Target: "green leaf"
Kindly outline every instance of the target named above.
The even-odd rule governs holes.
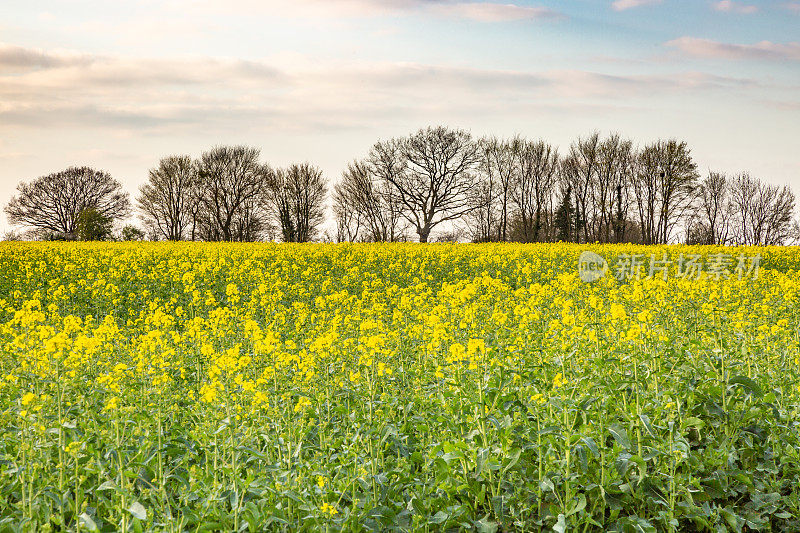
[[[701,430],[705,426],[705,422],[699,418],[695,417],[688,417],[683,420],[683,427],[695,427]]]
[[[443,511],[438,511],[434,516],[429,519],[429,522],[433,524],[440,524],[446,521],[448,517],[447,513]]]
[[[652,524],[652,523],[645,519],[639,518],[635,518],[634,525],[637,531],[641,531],[643,533],[656,533],[657,529]]]
[[[572,507],[565,516],[570,516],[579,512],[585,508],[587,503],[584,494],[580,492],[577,499]]]
[[[88,514],[84,512],[79,515],[79,521],[81,525],[90,531],[96,531],[99,529],[97,525],[92,518]]]
[[[735,385],[739,385],[750,391],[754,396],[759,397],[763,396],[763,391],[761,387],[752,379],[746,376],[740,375],[734,377],[729,380],[729,387]]]
[[[740,532],[742,529],[739,519],[736,514],[732,512],[726,508],[720,509],[720,514],[726,522],[733,530],[733,531]]]
[[[639,418],[647,432],[651,437],[658,438],[653,428],[650,420],[648,416],[644,414],[639,414]]]
[[[565,533],[567,528],[566,523],[566,518],[564,514],[559,514],[558,519],[556,523],[553,527],[553,531],[557,533]]]
[[[444,454],[442,458],[448,465],[455,460],[460,460],[465,458],[464,453],[460,451],[453,451],[455,452],[449,452]]]
[[[622,452],[616,457],[614,461],[615,467],[621,476],[625,476],[631,466],[631,461],[632,455],[626,452]]]
[[[99,491],[108,490],[117,490],[117,486],[115,482],[113,480],[109,480],[104,482],[95,490]]]
[[[608,429],[612,436],[619,445],[623,448],[627,450],[631,450],[631,445],[626,431],[621,425],[617,424],[612,424]]]
[[[145,508],[138,502],[133,502],[127,509],[133,516],[143,521],[147,519],[147,512]]]
[[[481,533],[496,533],[498,529],[498,524],[488,519],[488,515],[477,522],[478,530]]]
[[[599,457],[599,451],[598,447],[596,443],[592,438],[587,436],[581,439],[589,450],[590,450],[595,457]]]
[[[507,459],[505,461],[505,465],[503,466],[502,475],[504,475],[515,465],[516,465],[519,460],[521,453],[521,448],[514,448],[511,452]]]

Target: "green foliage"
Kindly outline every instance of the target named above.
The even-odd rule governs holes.
[[[571,195],[573,190],[569,187],[566,192],[557,209],[555,215],[555,224],[557,231],[557,239],[563,242],[569,242],[573,237],[574,217],[575,211],[572,205]]]
[[[93,208],[85,208],[79,214],[75,225],[77,238],[82,241],[99,241],[107,239],[111,234],[113,222],[111,218],[103,216],[100,212]]]
[[[144,231],[137,227],[132,225],[127,225],[122,228],[121,235],[123,241],[139,241],[144,240],[145,236]]]

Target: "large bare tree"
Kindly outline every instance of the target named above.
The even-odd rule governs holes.
[[[74,235],[79,214],[85,209],[92,209],[103,217],[112,221],[127,216],[130,209],[129,195],[122,190],[122,185],[108,173],[87,167],[70,167],[62,171],[37,178],[29,183],[22,183],[17,187],[18,194],[12,197],[5,209],[10,224],[32,228],[39,232],[60,234],[66,236]]]
[[[190,237],[196,209],[197,195],[197,166],[190,156],[182,155],[175,155],[162,158],[157,167],[150,170],[147,182],[141,186],[137,203],[144,224],[160,238],[175,241]]]
[[[306,163],[292,165],[285,169],[280,169],[273,173],[270,179],[266,197],[268,208],[280,227],[282,237],[285,242],[307,242],[313,239],[325,217],[324,204],[327,194],[327,187],[321,171],[316,167]]]
[[[480,158],[477,145],[468,132],[440,127],[428,127],[398,141],[380,142],[373,147],[373,154],[393,154],[399,151],[400,158],[394,171],[385,173],[386,178],[392,186],[392,194],[403,207],[402,215],[415,229],[420,242],[427,242],[433,228],[444,222],[456,220],[476,208],[475,175]]]
[[[218,146],[201,155],[198,165],[198,178],[196,186],[196,197],[199,207],[197,214],[201,237],[207,240],[233,241],[258,240],[258,230],[266,226],[260,209],[261,198],[273,173],[269,166],[259,163],[260,150],[244,146]]]

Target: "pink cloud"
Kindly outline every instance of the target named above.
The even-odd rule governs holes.
[[[428,14],[445,18],[464,19],[487,23],[548,18],[560,18],[564,15],[547,7],[529,6],[509,3],[448,0],[295,0],[288,2],[281,0],[229,0],[248,9],[261,10],[277,16],[309,18],[357,18],[387,16],[401,16],[419,14]],[[198,0],[198,5],[204,9],[213,11],[219,9],[219,3],[214,0]]]
[[[753,44],[742,44],[724,43],[708,39],[689,37],[682,37],[665,43],[668,46],[674,48],[688,56],[703,58],[709,58],[735,60],[744,60],[751,59],[800,61],[800,42],[792,42],[784,44],[765,41]]]
[[[471,2],[467,3],[444,3],[432,5],[430,9],[445,16],[474,20],[480,22],[501,22],[519,20],[526,20],[559,17],[558,13],[547,8],[522,6],[511,4],[489,3]]]
[[[621,11],[647,5],[651,5],[661,3],[662,0],[616,0],[612,3],[612,7],[614,10]]]
[[[714,3],[714,9],[723,12],[730,12],[744,14],[752,14],[758,12],[758,6],[744,4],[730,0],[722,0]]]

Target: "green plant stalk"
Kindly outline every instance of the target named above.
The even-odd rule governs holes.
[[[121,438],[119,430],[119,418],[118,414],[115,414],[115,443],[117,459],[119,471],[119,480],[118,485],[121,490],[121,531],[127,531],[126,499],[125,492],[125,477],[123,468],[121,448],[120,450],[121,442]]]
[[[538,474],[537,493],[538,497],[537,506],[538,507],[537,512],[540,516],[542,505],[542,491],[543,469],[542,451],[541,434],[541,416],[537,415],[537,452]]]
[[[565,475],[564,479],[565,487],[565,495],[563,503],[563,509],[565,515],[569,511],[566,507],[571,501],[572,496],[570,479],[571,473],[571,424],[569,424],[568,410],[564,408],[563,420],[565,431],[565,439],[566,443],[565,452]]]
[[[239,524],[239,514],[238,499],[239,495],[238,488],[238,480],[237,461],[235,449],[236,417],[236,413],[231,414],[231,396],[226,379],[225,387],[226,395],[226,412],[229,423],[228,427],[229,431],[230,455],[229,467],[231,471],[231,480],[237,504],[233,510],[234,514],[234,530],[238,532]]]
[[[670,446],[669,445],[670,454],[670,472],[669,487],[670,493],[669,498],[670,512],[669,516],[670,520],[670,530],[674,532],[674,528],[671,523],[675,516],[676,485],[675,479],[676,465],[674,446],[674,423],[670,423],[670,428],[669,440]]]
[[[635,398],[636,418],[635,423],[636,427],[637,447],[637,451],[639,458],[643,457],[642,448],[641,420],[640,418],[641,414],[640,401],[640,390],[638,376],[638,361],[634,359],[634,372],[635,394]]]
[[[27,488],[26,477],[28,468],[27,445],[27,441],[26,437],[27,433],[26,429],[27,425],[27,421],[23,418],[22,429],[21,447],[22,451],[22,466],[20,478],[22,505],[23,512],[28,513],[28,518],[32,519],[27,503]]]
[[[78,533],[80,532],[80,521],[79,516],[81,508],[80,495],[79,491],[80,489],[80,484],[78,458],[77,453],[74,458],[75,466],[74,464],[75,487],[75,513],[76,529]]]
[[[599,441],[601,470],[601,474],[600,481],[602,501],[601,514],[601,525],[605,527],[605,509],[606,505],[605,486],[606,481],[605,454],[605,438],[604,417],[602,413],[599,415],[600,423],[600,437]]]

